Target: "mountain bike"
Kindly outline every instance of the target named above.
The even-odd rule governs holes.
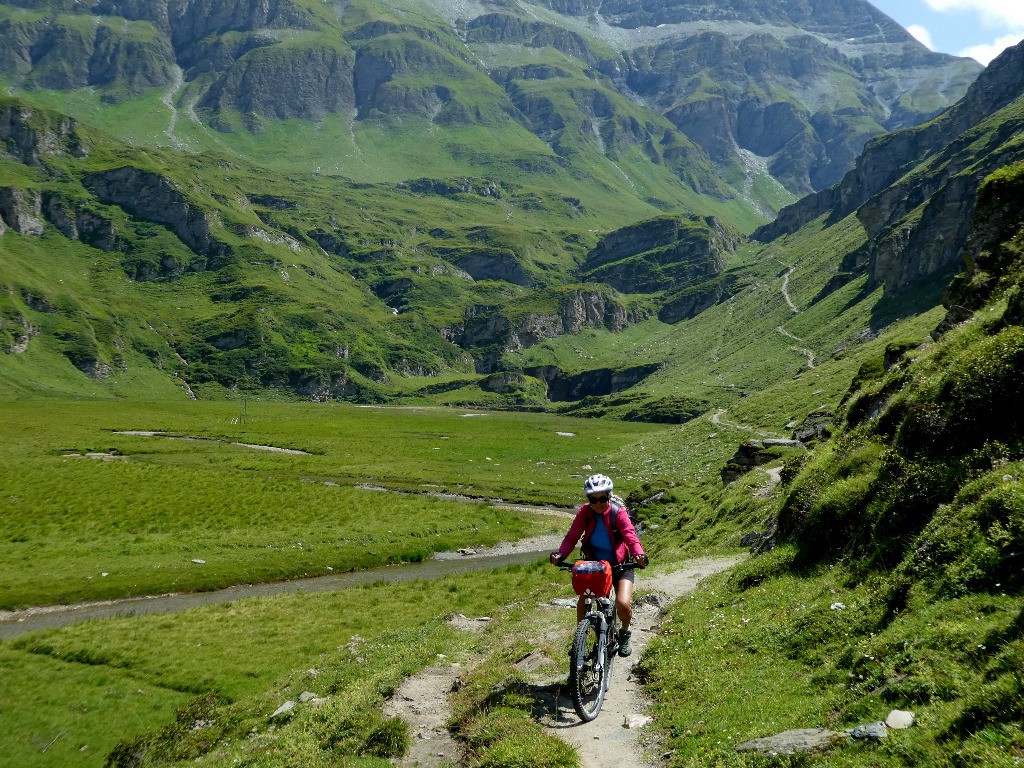
[[[590,722],[598,716],[610,683],[612,662],[618,652],[617,615],[610,582],[607,588],[601,587],[581,592],[574,578],[574,586],[584,599],[584,617],[577,625],[570,653],[569,678],[568,682],[575,712],[585,722]],[[576,573],[582,573],[576,569],[608,564],[603,561],[578,561],[574,564],[559,563],[558,568]]]

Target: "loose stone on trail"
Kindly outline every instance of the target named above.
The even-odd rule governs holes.
[[[624,718],[623,727],[630,730],[643,728],[650,724],[653,720],[652,717],[645,715],[636,715],[626,715]]]
[[[567,608],[571,608],[575,609],[577,605],[577,600],[568,598],[552,598],[549,604],[555,607]]]

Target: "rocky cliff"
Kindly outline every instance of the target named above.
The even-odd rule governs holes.
[[[208,258],[214,266],[223,264],[224,259],[230,255],[232,248],[215,236],[210,216],[185,196],[170,179],[155,173],[141,170],[131,165],[119,168],[86,175],[83,179],[83,185],[95,194],[101,202],[118,206],[137,218],[167,226],[195,253]]]
[[[982,179],[995,169],[1024,155],[1016,140],[1024,130],[1024,45],[1017,45],[994,60],[959,103],[930,123],[874,139],[842,182],[781,211],[778,220],[755,231],[754,237],[765,242],[794,231],[823,213],[835,221],[855,212],[869,238],[868,246],[857,255],[870,274],[872,285],[884,285],[887,292],[896,293],[935,275],[950,274],[959,263],[973,211],[975,192]]]
[[[0,140],[3,144],[2,150],[4,154],[26,165],[39,166],[46,156],[68,154],[77,158],[85,158],[88,154],[88,143],[80,136],[74,119],[49,112],[34,109],[13,101],[1,101],[0,106]]]
[[[498,370],[502,356],[508,353],[531,347],[547,339],[579,332],[585,328],[603,328],[617,333],[642,317],[603,292],[595,290],[575,290],[554,299],[555,306],[549,311],[517,311],[514,304],[506,308],[476,306],[471,309],[462,323],[449,330],[447,338],[472,353],[478,373],[492,373]]]
[[[265,120],[317,120],[341,114],[367,126],[404,127],[410,117],[445,129],[486,128],[494,146],[530,146],[519,172],[592,174],[593,157],[602,157],[631,186],[630,173],[619,165],[642,155],[644,167],[670,170],[686,187],[718,199],[751,195],[755,178],[766,173],[796,196],[829,186],[847,171],[866,140],[885,131],[919,123],[960,97],[979,69],[970,61],[932,54],[864,0],[830,3],[677,0],[644,4],[552,2],[544,19],[510,6],[452,6],[443,0],[427,0],[423,20],[397,19],[362,0],[339,7],[286,0],[86,0],[14,0],[0,4],[0,73],[18,88],[96,89],[102,101],[125,102],[152,88],[166,89],[164,102],[220,131],[262,131]],[[491,161],[475,145],[456,151],[484,167]],[[757,192],[750,202],[770,213],[778,199]],[[449,137],[425,137],[447,153]],[[523,60],[522,51],[546,57],[542,63]],[[665,211],[673,203],[650,198]]]
[[[1012,324],[1024,326],[1024,296],[1019,285],[1014,286],[1015,281],[1019,282],[1021,267],[1020,260],[1024,239],[1024,161],[1000,170],[988,177],[978,191],[976,208],[961,255],[964,269],[950,284],[941,301],[948,311],[943,321],[932,335],[937,338],[979,310],[996,295],[1006,294],[1007,308],[1003,316]]]
[[[728,255],[734,251],[740,238],[713,217],[683,216],[664,216],[619,229],[605,236],[599,244],[589,252],[581,268],[581,273],[588,281],[603,282],[625,293],[661,293],[666,295],[665,305],[659,315],[665,322],[674,322],[694,315],[712,305],[725,295],[725,283],[721,278]]]

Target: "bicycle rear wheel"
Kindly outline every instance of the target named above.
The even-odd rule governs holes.
[[[570,658],[569,685],[575,711],[583,721],[588,722],[596,718],[603,703],[606,689],[605,679],[606,669],[605,660],[600,652],[600,639],[597,627],[588,620],[584,619],[578,624],[574,638]]]

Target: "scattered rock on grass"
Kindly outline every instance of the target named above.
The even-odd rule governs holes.
[[[914,723],[915,717],[913,712],[894,709],[889,714],[886,719],[885,723],[888,728],[899,730],[910,728]]]
[[[624,718],[623,727],[630,730],[643,728],[653,721],[652,717],[645,715],[633,714],[635,715],[626,715]]]
[[[554,662],[539,648],[535,648],[529,653],[519,659],[515,664],[516,668],[524,672],[535,672],[546,667],[554,666]]]
[[[887,738],[888,734],[888,728],[884,722],[878,721],[878,722],[867,724],[857,726],[849,731],[849,735],[855,739],[877,741]]]
[[[297,705],[297,701],[289,700],[280,706],[270,717],[271,720],[292,711]]]
[[[550,600],[550,605],[557,607],[567,608],[571,608],[575,609],[577,606],[577,600],[569,598],[554,598]]]
[[[799,753],[813,753],[827,751],[845,740],[846,736],[842,733],[820,728],[796,729],[783,732],[772,736],[750,740],[734,747],[737,752],[755,752],[767,755],[791,755]]]

